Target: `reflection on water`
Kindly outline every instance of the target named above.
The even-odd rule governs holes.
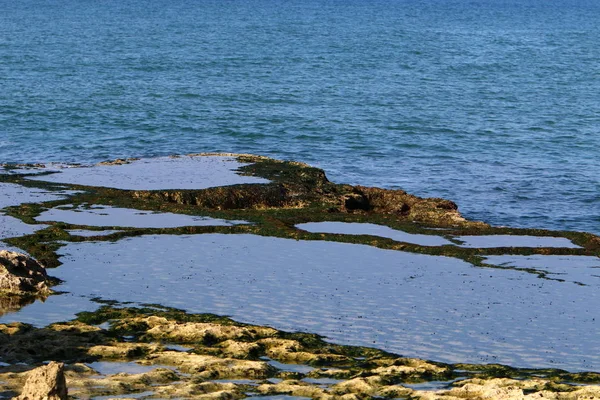
[[[0,317],[4,315],[9,313],[13,313],[18,311],[25,306],[33,303],[36,299],[29,297],[25,298],[17,296],[0,296]]]
[[[31,234],[39,230],[48,227],[43,225],[33,225],[27,224],[18,219],[10,216],[4,215],[3,216],[0,211],[0,239],[4,239],[13,237],[17,237]]]
[[[532,255],[528,256],[516,255],[504,255],[500,256],[486,256],[484,263],[507,268],[530,268],[548,273],[548,276],[554,279],[560,279],[572,282],[582,283],[586,285],[591,285],[596,287],[600,287],[600,258],[591,256],[542,255]]]
[[[30,178],[36,180],[94,186],[131,190],[196,189],[250,183],[269,183],[267,179],[238,175],[235,171],[246,164],[238,162],[234,157],[220,156],[181,156],[179,157],[161,157],[138,160],[122,165],[98,165],[91,167],[81,167],[57,169],[59,173]]]
[[[300,364],[296,364],[282,363],[278,361],[271,359],[267,357],[261,357],[262,360],[267,361],[267,363],[281,371],[292,372],[304,374],[311,372],[314,368],[309,365]]]
[[[30,188],[15,184],[9,183],[0,183],[0,192],[3,196],[0,196],[0,209],[10,206],[14,206],[25,203],[34,203],[55,200],[62,199],[73,192],[68,191],[50,192],[42,189]]]
[[[135,362],[119,362],[99,361],[85,364],[97,372],[102,375],[112,375],[120,373],[135,374],[146,373],[158,368],[167,368],[163,366],[155,366],[157,365],[147,366],[141,365]]]
[[[560,237],[543,237],[516,235],[488,235],[484,236],[462,236],[455,238],[463,242],[460,247],[475,248],[510,247],[544,247],[567,248],[581,248],[581,247],[572,243],[569,239]]]
[[[351,234],[354,235],[370,235],[384,237],[403,242],[426,246],[433,246],[452,245],[452,242],[439,236],[419,234],[412,234],[390,228],[386,226],[368,223],[357,223],[335,222],[330,221],[326,222],[321,222],[305,223],[296,225],[297,228],[310,232],[321,233]]]
[[[310,232],[321,233],[346,234],[355,235],[370,235],[388,238],[402,242],[411,243],[424,246],[432,246],[455,245],[451,241],[435,235],[412,234],[380,225],[368,223],[353,223],[328,221],[326,222],[320,222],[304,223],[296,225],[297,228]],[[515,247],[546,247],[569,248],[581,248],[573,243],[568,239],[560,237],[542,237],[518,235],[487,235],[485,236],[460,236],[455,238],[463,242],[460,246],[470,248]]]
[[[300,241],[250,235],[203,234],[199,235],[151,235],[125,239],[112,243],[72,243],[61,249],[63,264],[55,274],[66,282],[58,288],[71,292],[69,301],[62,304],[51,298],[52,303],[37,308],[37,318],[48,322],[54,318],[67,319],[77,310],[94,306],[87,301],[94,296],[141,303],[156,303],[185,309],[192,312],[207,312],[230,316],[244,322],[270,325],[283,330],[300,330],[318,333],[340,343],[375,346],[405,355],[450,362],[496,362],[529,367],[558,367],[573,370],[600,370],[599,320],[600,296],[595,287],[539,279],[533,274],[507,269],[478,268],[457,259],[384,250],[363,245],[317,241]],[[36,303],[11,317],[31,320]]]
[[[113,226],[143,228],[172,228],[186,226],[228,226],[247,223],[246,221],[231,221],[206,217],[193,216],[181,214],[165,213],[156,212],[96,205],[91,207],[80,206],[74,209],[54,208],[40,214],[36,219],[38,221],[59,221],[76,225],[99,226]]]

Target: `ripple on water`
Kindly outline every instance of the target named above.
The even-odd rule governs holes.
[[[135,374],[145,373],[161,367],[156,365],[148,366],[141,365],[135,362],[118,362],[101,361],[93,362],[85,364],[102,375],[112,375],[120,373]]]
[[[562,237],[543,237],[516,235],[487,235],[483,236],[460,236],[455,238],[463,242],[460,247],[473,248],[515,247],[529,247],[538,248],[542,247],[551,248],[581,248],[581,247],[573,243],[569,239]]]
[[[452,245],[452,242],[439,236],[434,235],[412,234],[398,230],[393,229],[386,226],[368,223],[357,223],[335,222],[329,221],[327,222],[316,222],[297,224],[295,227],[309,232],[320,233],[350,234],[355,235],[371,235],[389,238],[397,241],[411,243],[424,246],[433,246]]]
[[[282,2],[273,0],[230,3],[212,1],[174,4],[167,8],[137,0],[123,4],[49,3],[40,8],[8,6],[2,10],[7,20],[0,65],[4,79],[0,99],[2,107],[0,161],[42,162],[51,161],[93,162],[120,157],[152,156],[204,151],[251,152],[315,164],[325,169],[332,180],[347,183],[401,188],[420,196],[444,197],[457,202],[466,216],[499,225],[600,232],[598,190],[600,137],[597,133],[600,84],[595,57],[599,52],[598,2],[529,0],[525,6],[520,2],[478,1],[476,7],[469,1],[426,2],[349,1],[341,8],[334,2]],[[144,56],[132,54],[131,49],[144,49]]]
[[[249,176],[242,176],[236,173],[236,169],[249,164],[238,162],[234,157],[222,156],[180,156],[176,157],[163,157],[134,160],[124,165],[97,165],[89,167],[75,167],[56,169],[57,173],[30,178],[44,181],[106,187],[129,190],[201,189],[239,184],[254,183],[269,183],[266,179]]]
[[[72,209],[66,209],[62,206],[45,211],[35,218],[38,221],[44,222],[51,221],[58,221],[76,225],[97,226],[111,226],[145,228],[172,228],[186,226],[229,226],[249,223],[245,221],[216,219],[209,217],[192,216],[183,214],[164,213],[158,212],[96,205],[89,207],[82,205]]]
[[[600,258],[592,256],[547,255],[532,255],[528,256],[516,255],[501,255],[497,256],[486,256],[483,263],[494,265],[505,268],[530,268],[547,273],[549,278],[558,279],[599,287],[600,285]]]
[[[71,243],[61,248],[63,265],[53,272],[66,282],[57,288],[70,292],[69,308],[62,308],[57,304],[35,304],[16,314],[4,316],[2,320],[33,319],[30,310],[36,306],[38,323],[67,319],[88,304],[89,298],[97,297],[141,303],[157,303],[191,311],[229,315],[244,322],[269,325],[288,331],[301,330],[321,334],[335,342],[378,347],[405,355],[450,362],[495,362],[526,367],[554,367],[572,370],[600,370],[600,344],[597,340],[600,303],[600,297],[590,279],[587,286],[538,278],[535,274],[508,269],[477,268],[458,259],[385,250],[363,245],[317,241],[300,241],[250,235],[201,234],[188,236],[152,235],[125,239],[112,243]]]

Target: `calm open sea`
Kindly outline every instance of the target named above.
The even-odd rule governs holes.
[[[467,217],[502,225],[600,232],[600,2],[593,0],[179,0],[0,0],[0,162],[70,161],[89,162],[128,156],[147,156],[208,151],[247,152],[303,161],[325,168],[331,180],[404,189],[415,194],[453,199]]]

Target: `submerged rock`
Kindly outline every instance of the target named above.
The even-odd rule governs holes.
[[[67,387],[64,372],[64,363],[50,362],[48,365],[42,366],[33,370],[29,373],[21,394],[14,399],[16,400],[67,400]]]
[[[50,281],[44,266],[31,257],[21,253],[4,250],[0,250],[0,294],[19,295],[19,296],[28,295],[47,295],[51,293],[49,286]]]
[[[35,297],[11,296],[0,296],[0,316],[13,312],[15,312],[19,310],[25,306],[35,302]]]

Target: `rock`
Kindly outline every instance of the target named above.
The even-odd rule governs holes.
[[[114,343],[111,345],[98,345],[91,347],[88,351],[88,355],[99,357],[105,359],[109,358],[112,359],[125,359],[143,356],[157,350],[159,345],[155,344],[133,343]]]
[[[149,391],[153,391],[159,388],[167,388],[173,386],[173,390],[177,390],[179,383],[174,385],[172,383],[181,381],[182,377],[173,370],[165,368],[157,368],[147,372],[136,374],[130,374],[122,372],[104,376],[90,368],[86,369],[85,366],[78,365],[75,368],[69,367],[66,373],[69,383],[70,398],[87,399],[103,396],[113,396],[120,399],[127,398],[127,394]],[[184,398],[186,396],[174,396]]]
[[[67,389],[64,371],[64,363],[50,362],[48,365],[42,366],[33,370],[29,373],[21,394],[13,399],[17,400],[67,400]]]
[[[125,159],[119,159],[99,162],[97,165],[102,166],[115,166],[129,164],[133,161],[139,160],[139,158],[129,158]]]
[[[415,221],[435,224],[439,226],[458,225],[484,228],[490,226],[484,223],[476,221],[467,221],[459,212],[456,204],[448,200],[436,198],[421,198],[407,193],[401,190],[391,190],[372,187],[353,186],[349,193],[342,196],[341,210],[347,212],[364,211],[381,214],[394,214]]]
[[[580,387],[558,383],[542,379],[536,379],[518,380],[506,378],[499,378],[483,379],[475,378],[456,383],[457,387],[447,390],[433,392],[429,391],[414,391],[411,397],[426,400],[443,399],[452,400],[457,399],[500,400],[552,399],[559,400],[600,399],[600,386],[594,385]]]
[[[298,397],[305,397],[321,399],[325,397],[333,397],[331,396],[327,396],[326,392],[323,388],[309,384],[305,382],[294,380],[288,380],[273,384],[261,384],[257,389],[262,395],[270,395],[283,394]]]
[[[145,362],[151,364],[169,365],[176,366],[178,370],[187,373],[195,374],[204,379],[265,379],[275,374],[276,370],[267,363],[262,361],[257,361],[241,360],[229,358],[221,358],[213,356],[193,354],[174,351],[167,351],[156,354],[149,355]]]
[[[12,363],[23,363],[32,364],[41,362],[45,360],[78,361],[90,358],[86,351],[92,346],[105,343],[106,339],[101,330],[94,331],[94,327],[80,323],[66,324],[57,324],[44,328],[38,329],[29,324],[19,323],[0,324],[0,359],[5,362]]]
[[[249,342],[240,342],[232,340],[228,340],[219,344],[219,346],[222,350],[222,354],[228,357],[242,359],[253,358],[257,358],[261,349],[261,346],[255,343]]]
[[[382,359],[375,362],[381,366],[372,370],[372,372],[388,380],[413,378],[448,379],[451,377],[451,372],[449,368],[445,366],[438,366],[419,359],[401,358],[394,359]]]
[[[209,399],[239,399],[248,397],[238,387],[236,384],[230,383],[206,382],[199,383],[187,382],[179,382],[178,384],[159,387],[156,387],[154,394],[160,398],[192,398],[196,399],[200,398]]]
[[[152,316],[143,321],[151,328],[145,333],[150,336],[156,339],[165,339],[178,342],[188,343],[192,342],[208,344],[218,343],[226,340],[253,339],[274,335],[277,331],[271,328],[265,327],[242,327],[231,325],[225,325],[213,323],[180,323],[168,320],[165,318]]]
[[[24,254],[5,250],[0,250],[0,293],[16,295],[49,295],[51,291],[48,286],[49,280],[45,267],[32,258]]]
[[[356,378],[339,383],[333,386],[333,392],[339,395],[346,394],[356,394],[368,396],[372,396],[376,394],[378,388],[381,384],[382,379],[377,376],[372,376],[364,378]]]

